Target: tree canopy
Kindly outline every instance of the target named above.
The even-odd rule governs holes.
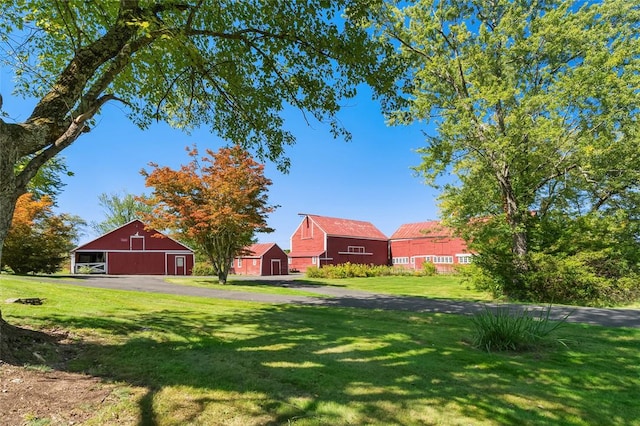
[[[52,203],[50,197],[44,196],[37,199],[32,194],[28,193],[19,198],[13,218],[12,225],[7,237],[5,251],[2,261],[2,266],[8,266],[16,273],[22,274],[29,273],[52,273],[58,271],[63,262],[68,259],[69,253],[79,236],[79,226],[85,224],[82,220],[76,217],[64,214],[56,215],[51,211]]]
[[[273,3],[258,1],[201,1],[197,2],[128,0],[102,2],[28,1],[1,0],[0,41],[3,66],[16,73],[16,94],[36,98],[36,104],[28,118],[22,122],[0,121],[0,243],[4,239],[16,201],[40,167],[91,129],[102,106],[108,102],[119,102],[133,121],[143,128],[160,119],[185,130],[204,125],[221,137],[237,143],[286,169],[289,161],[284,154],[285,147],[294,142],[294,137],[283,125],[282,111],[288,107],[298,108],[304,115],[328,123],[335,135],[349,135],[336,118],[342,99],[354,96],[358,84],[382,80],[388,73],[377,65],[385,46],[369,37],[362,23],[376,1],[338,0],[310,0]],[[17,172],[14,166],[26,160],[26,165]]]
[[[397,60],[404,69],[396,81],[397,96],[387,99],[386,112],[392,124],[403,124],[421,121],[433,124],[435,131],[427,134],[426,146],[419,151],[423,162],[417,169],[431,185],[442,186],[441,207],[444,217],[465,234],[480,255],[480,264],[502,278],[505,288],[516,294],[524,283],[522,278],[532,266],[529,254],[533,251],[557,252],[558,236],[550,232],[576,230],[614,216],[632,237],[624,244],[639,240],[638,227],[631,224],[638,218],[640,185],[639,117],[640,109],[640,4],[623,0],[584,2],[504,0],[490,1],[424,0],[405,6],[388,5],[380,9],[374,24],[381,37],[397,45]]]
[[[147,186],[153,188],[151,196],[143,200],[152,208],[152,212],[144,217],[151,228],[171,230],[180,239],[190,243],[209,259],[221,283],[225,283],[234,257],[241,253],[242,249],[252,243],[256,232],[272,232],[267,223],[267,216],[276,208],[268,204],[268,191],[271,181],[264,176],[264,166],[256,162],[247,151],[238,146],[230,148],[222,148],[216,153],[207,149],[207,155],[200,158],[196,148],[187,149],[192,161],[178,170],[151,164],[154,169],[150,172],[143,171]]]
[[[100,235],[105,234],[136,219],[142,219],[145,214],[151,212],[152,208],[148,204],[144,202],[145,197],[122,192],[123,193],[101,193],[98,197],[98,203],[103,209],[105,216],[104,220],[100,222],[91,223],[91,227]]]

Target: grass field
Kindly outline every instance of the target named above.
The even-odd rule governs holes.
[[[10,323],[48,329],[66,329],[74,335],[81,355],[68,367],[118,383],[119,402],[96,413],[90,424],[117,424],[117,417],[139,417],[139,425],[348,425],[420,425],[424,424],[463,425],[545,424],[552,425],[640,425],[640,329],[611,329],[570,323],[561,328],[547,344],[532,353],[487,353],[471,348],[471,318],[440,314],[418,314],[305,306],[273,305],[85,288],[2,276],[0,280],[0,300],[13,297],[44,297],[44,306],[2,305],[2,314]],[[407,283],[397,282],[398,291],[414,292]]]
[[[324,296],[312,292],[313,285],[334,286],[385,294],[426,297],[438,299],[453,299],[473,301],[491,301],[491,294],[468,287],[459,277],[443,275],[427,277],[403,276],[335,279],[322,279],[318,278],[310,279],[302,276],[292,283],[293,287],[284,287],[271,284],[267,281],[254,281],[230,275],[228,283],[224,285],[218,284],[217,279],[200,277],[174,278],[169,278],[168,281],[177,284],[228,290],[230,289],[240,291],[311,296]],[[304,286],[304,290],[295,289],[296,281]]]

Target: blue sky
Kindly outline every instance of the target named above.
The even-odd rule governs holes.
[[[273,182],[269,192],[270,204],[281,205],[269,218],[268,223],[276,232],[258,235],[259,242],[276,242],[284,249],[290,248],[290,237],[301,220],[298,212],[369,221],[389,237],[401,224],[437,219],[437,191],[427,186],[410,169],[420,163],[420,157],[414,150],[424,145],[424,139],[420,126],[404,127],[387,127],[377,105],[365,88],[357,98],[347,101],[339,117],[354,138],[349,142],[331,138],[328,125],[318,124],[308,125],[299,111],[286,112],[287,125],[297,137],[297,143],[286,151],[292,163],[289,174],[281,174],[273,164],[266,164],[266,174]],[[78,215],[87,222],[104,220],[104,213],[98,203],[98,195],[102,193],[123,192],[138,194],[146,192],[140,170],[152,162],[176,168],[189,161],[184,148],[196,144],[200,149],[209,148],[216,150],[226,142],[202,129],[188,135],[159,122],[144,132],[129,122],[121,105],[114,103],[105,105],[92,131],[82,136],[62,154],[74,176],[63,179],[66,185],[58,198],[58,211]],[[9,96],[11,88],[5,74],[0,82],[0,92],[4,97],[3,110],[9,114],[8,121],[22,121],[28,116],[34,103]],[[88,227],[80,244],[97,237]]]

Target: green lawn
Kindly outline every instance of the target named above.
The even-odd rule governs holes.
[[[310,279],[305,278],[301,281],[311,284],[338,286],[354,289],[386,294],[425,297],[440,299],[456,299],[474,301],[491,301],[491,295],[486,292],[479,291],[467,285],[460,277],[451,275],[438,275],[425,277],[403,276],[356,278],[334,279],[322,279],[318,278]]]
[[[168,278],[164,280],[173,284],[223,290],[272,294],[293,295],[315,297],[327,297],[325,295],[306,290],[301,290],[278,285],[274,282],[257,280],[234,280],[233,276],[230,276],[226,284],[220,284],[217,278],[202,277]]]
[[[296,295],[322,297],[327,296],[313,292],[313,286],[333,286],[384,294],[425,297],[440,299],[455,299],[473,301],[490,301],[491,297],[489,293],[476,290],[465,284],[460,277],[443,275],[428,277],[400,276],[338,279],[327,279],[299,277],[288,287],[284,287],[277,283],[269,281],[238,279],[231,275],[226,285],[218,284],[217,279],[201,277],[168,278],[167,281],[176,284],[203,287],[224,290]],[[304,289],[295,288],[296,284],[302,285]]]
[[[102,408],[89,424],[115,424],[116,416],[139,415],[141,424],[172,425],[266,425],[428,424],[457,425],[547,424],[552,425],[640,425],[640,330],[568,324],[553,335],[564,343],[552,340],[538,351],[526,353],[486,353],[470,347],[471,320],[467,317],[441,314],[420,314],[304,306],[273,305],[85,288],[70,285],[45,283],[3,276],[0,280],[0,300],[12,297],[46,297],[44,306],[2,305],[2,314],[10,323],[69,330],[82,342],[82,354],[70,367],[118,383],[119,406]]]

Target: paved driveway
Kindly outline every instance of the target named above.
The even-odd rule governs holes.
[[[472,314],[495,306],[509,307],[513,309],[528,309],[532,311],[543,309],[547,306],[530,305],[492,304],[378,294],[359,290],[351,290],[339,287],[313,285],[297,280],[302,275],[263,277],[259,279],[274,285],[298,289],[324,295],[329,297],[316,297],[242,292],[233,290],[232,286],[227,290],[222,290],[171,284],[166,282],[162,276],[108,276],[93,275],[89,276],[74,276],[74,280],[55,279],[55,282],[91,287],[159,293],[267,303],[314,305],[407,311],[433,313]],[[629,327],[640,328],[640,309],[612,309],[553,306],[550,317],[557,320],[569,315],[567,321],[573,322],[615,327]],[[256,281],[256,277],[232,276],[233,281],[245,279]],[[46,280],[46,278],[34,277],[34,279]]]

